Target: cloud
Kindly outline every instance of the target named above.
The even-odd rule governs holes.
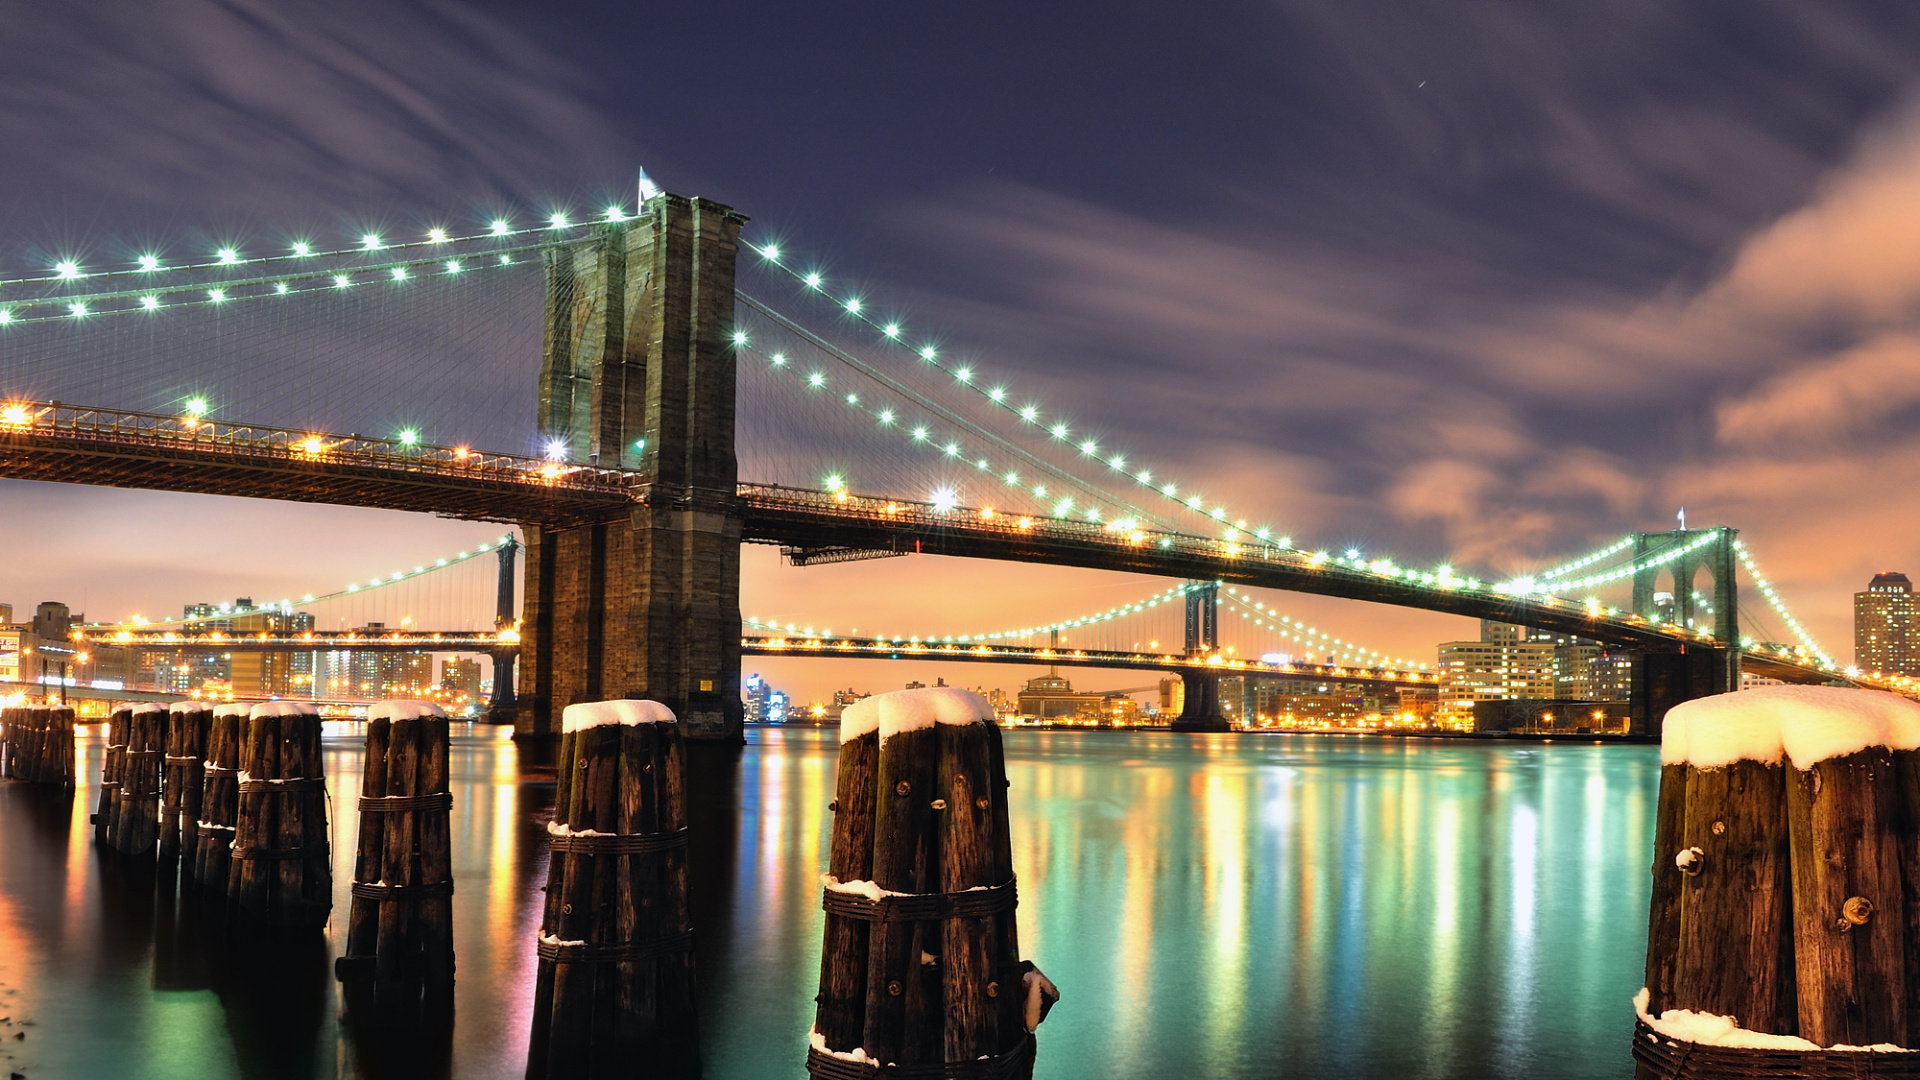
[[[65,205],[147,202],[175,216],[187,191],[202,211],[283,213],[318,205],[378,211],[370,196],[401,196],[443,207],[449,198],[548,192],[563,175],[601,168],[625,147],[602,112],[588,104],[589,83],[575,70],[493,17],[453,3],[395,4],[360,0],[295,8],[254,0],[169,0],[151,5],[124,1],[90,5],[85,19],[54,5],[15,5],[0,30],[10,73],[0,84],[0,139],[34,151],[0,167],[13,190],[42,193]]]
[[[1589,280],[1555,290],[1513,286],[1502,268],[1307,243],[1264,245],[1196,221],[1177,227],[1013,185],[974,186],[917,213],[915,226],[974,262],[1005,267],[1005,299],[948,304],[974,334],[1000,339],[1002,357],[1047,379],[1052,371],[1100,366],[1138,398],[1166,403],[1170,415],[1205,400],[1221,418],[1212,438],[1248,443],[1247,452],[1323,462],[1301,477],[1318,489],[1284,497],[1321,506],[1328,533],[1373,535],[1389,551],[1518,570],[1636,529],[1667,529],[1675,506],[1688,505],[1691,519],[1739,526],[1829,648],[1843,654],[1850,635],[1846,598],[1867,566],[1920,564],[1920,538],[1904,522],[1898,477],[1916,452],[1901,426],[1920,397],[1920,216],[1909,193],[1920,183],[1920,110],[1900,109],[1868,128],[1795,207],[1754,222],[1703,280],[1630,287]],[[1157,438],[1139,453],[1204,470],[1177,439]],[[1464,238],[1480,227],[1463,219],[1452,230]],[[1110,407],[1100,418],[1119,425],[1124,412]]]
[[[1749,444],[1780,440],[1840,439],[1873,433],[1886,420],[1920,402],[1920,337],[1904,332],[1885,335],[1832,356],[1792,366],[1745,395],[1723,401],[1716,411],[1719,438],[1731,444]]]

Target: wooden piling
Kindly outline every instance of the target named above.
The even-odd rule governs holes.
[[[235,839],[238,816],[238,795],[241,751],[251,706],[244,704],[224,704],[215,707],[209,720],[206,757],[203,773],[200,819],[195,823],[196,847],[192,853],[194,881],[202,887],[224,897],[228,890],[232,847]]]
[[[697,1076],[697,1023],[694,1005],[691,911],[687,893],[686,828],[682,751],[673,713],[658,702],[628,700],[569,706],[564,712],[545,915],[537,942],[539,957],[527,1075],[530,1080],[631,1075],[637,1062],[646,1062],[649,1076]]]
[[[320,752],[321,721],[316,709],[308,703],[283,701],[257,704],[250,711],[240,749],[239,802],[227,885],[228,909],[264,925],[284,927],[317,927],[324,924],[332,907],[324,767]]]
[[[1890,1043],[1907,1047],[1908,990],[1905,975],[1905,902],[1896,832],[1898,785],[1890,749],[1871,746],[1859,752],[1821,761],[1797,775],[1787,791],[1788,826],[1792,841],[1793,944],[1798,992],[1799,1035],[1821,1045]]]
[[[102,768],[102,779],[95,813],[92,818],[96,843],[102,846],[114,846],[114,823],[118,808],[118,796],[133,704],[120,702],[112,708],[109,715]]]
[[[1774,687],[1685,704],[1668,713],[1655,851],[1646,1006],[1632,1042],[1639,1076],[1866,1075],[1920,1077],[1920,1054],[1877,1054],[1829,1047],[1908,1046],[1920,1032],[1920,819],[1920,751],[1920,705],[1878,692],[1821,687]],[[1745,1030],[1806,1041],[1763,1049],[1696,1043],[1662,1030],[1668,1009],[1728,1017]]]
[[[168,709],[164,705],[145,703],[132,706],[127,725],[126,745],[121,754],[121,777],[115,796],[116,805],[109,835],[111,846],[124,854],[153,857],[158,837],[163,745]]]
[[[1031,1076],[1034,1044],[1025,1006],[1029,991],[1034,995],[1034,1024],[1057,997],[1051,983],[1017,956],[1016,907],[1003,749],[986,700],[969,692],[936,688],[879,695],[846,710],[824,905],[827,915],[819,1005],[807,1063],[810,1076],[835,1080],[876,1077],[882,1065],[942,1076],[995,1078]]]
[[[159,832],[159,853],[162,858],[177,858],[182,851],[193,853],[198,851],[198,826],[203,800],[207,743],[213,707],[201,702],[181,702],[171,705],[167,718]]]
[[[376,983],[379,1006],[417,1014],[424,999],[443,996],[455,970],[450,927],[451,868],[449,816],[452,803],[447,765],[449,733],[445,712],[431,701],[384,701],[368,709],[365,770],[358,807],[359,824],[346,953],[335,962],[339,979]]]
[[[72,707],[31,704],[0,709],[0,775],[28,783],[71,788],[75,782],[73,745],[74,713]]]

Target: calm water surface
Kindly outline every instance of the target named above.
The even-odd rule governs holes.
[[[1065,997],[1039,1033],[1038,1077],[1629,1077],[1630,996],[1641,984],[1657,750],[1560,744],[1516,746],[1309,736],[1200,736],[1012,731],[1007,737],[1023,951],[1059,984]],[[361,754],[356,726],[330,724],[327,761],[334,810],[335,912],[327,934],[279,947],[233,946],[187,886],[95,851],[87,824],[102,754],[98,728],[82,736],[83,790],[71,800],[0,782],[0,1064],[30,1077],[520,1077],[524,1068],[552,771],[523,760],[498,729],[457,727],[452,751],[457,999],[452,1045],[396,1052],[364,1044],[343,1026],[330,962],[343,946]],[[837,742],[825,732],[751,729],[745,751],[702,753],[689,760],[705,1073],[712,1078],[802,1077],[823,918],[819,906]]]

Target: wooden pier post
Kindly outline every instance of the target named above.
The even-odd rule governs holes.
[[[197,701],[173,703],[167,717],[160,820],[159,851],[161,858],[177,858],[182,851],[198,852],[198,824],[204,792],[206,751],[212,712],[212,706]]]
[[[331,911],[331,882],[324,766],[320,751],[321,719],[311,703],[280,701],[252,706],[240,749],[239,804],[227,883],[229,908],[260,923],[279,927],[320,927]]]
[[[1633,1050],[1640,1078],[1830,1075],[1920,1076],[1920,1054],[1868,1053],[1866,1046],[1910,1046],[1920,993],[1912,968],[1920,953],[1920,801],[1920,704],[1889,694],[1843,688],[1781,686],[1702,699],[1675,707],[1665,719],[1646,988],[1639,999]]]
[[[71,707],[33,704],[0,709],[0,776],[35,784],[73,787],[75,782],[73,738],[74,712]]]
[[[236,832],[241,751],[251,706],[246,704],[223,704],[214,707],[209,721],[199,820],[195,822],[196,846],[190,853],[193,864],[192,878],[200,886],[223,896],[227,893],[232,849]]]
[[[372,706],[367,713],[366,754],[362,791],[358,803],[359,825],[346,951],[335,963],[340,980],[374,984],[373,1006],[384,1013],[392,1010],[416,1018],[444,1002],[454,974],[450,914],[452,890],[449,815],[452,803],[448,767],[449,732],[446,714],[436,703],[395,699]]]
[[[538,939],[539,960],[527,1074],[529,1080],[632,1075],[642,1061],[648,1076],[678,1077],[698,1075],[691,916],[687,890],[687,839],[681,736],[672,711],[656,701],[625,700],[567,706],[563,714],[545,915]]]
[[[128,722],[126,745],[122,753],[121,778],[115,795],[116,805],[109,835],[111,846],[125,854],[153,857],[158,836],[164,730],[168,716],[167,706],[149,703],[132,706]]]
[[[118,809],[118,796],[132,710],[131,703],[118,703],[111,709],[107,723],[106,743],[104,750],[101,785],[95,813],[92,817],[96,843],[102,846],[112,846],[114,842],[114,822]]]
[[[1033,1030],[1059,995],[1043,974],[1018,958],[1004,756],[988,702],[969,691],[940,688],[877,695],[849,708],[844,715],[828,879],[822,900],[827,913],[819,1006],[807,1061],[810,1076],[824,1080],[859,1080],[898,1066],[941,1076],[1029,1078],[1033,1064]]]

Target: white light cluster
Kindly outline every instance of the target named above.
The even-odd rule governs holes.
[[[909,349],[912,353],[997,407],[1006,410],[1025,423],[1040,426],[1055,441],[1066,442],[1074,435],[1070,424],[1062,421],[1043,422],[1038,404],[1012,404],[1004,384],[986,388],[973,367],[951,366],[940,358],[938,347],[929,342]],[[802,272],[790,265],[777,245],[769,244],[756,249],[766,261],[809,289],[834,302],[842,311],[873,329],[884,344],[902,344],[907,332],[898,321],[883,321],[868,313],[868,306],[859,298],[834,299],[819,271]],[[1229,515],[1225,507],[1216,507],[1210,514],[1202,508],[1203,500],[1197,496],[1181,499],[1177,483],[1153,483],[1151,470],[1129,472],[1123,454],[1103,459],[1097,439],[1086,439],[1077,446],[1082,456],[1139,486],[1160,495],[1184,509],[1198,511],[1220,522]]]
[[[1773,608],[1782,618],[1807,649],[1824,665],[1830,668],[1837,666],[1835,662],[1790,612],[1769,581],[1761,572],[1742,541],[1735,540],[1733,546],[1741,561]]]
[[[117,291],[21,299],[0,310],[0,325],[26,325],[50,322],[70,322],[93,317],[186,308],[218,306],[234,302],[343,290],[383,275],[393,283],[411,282],[419,271],[436,270],[443,276],[456,276],[468,269],[461,261],[422,256],[399,262],[353,266],[340,273],[340,267],[317,267],[285,275],[230,279],[210,288],[206,282],[189,282],[132,292]],[[499,266],[512,266],[514,254],[537,250],[537,245],[526,245],[499,252]],[[34,309],[47,309],[49,314],[31,315]]]
[[[1385,656],[1377,651],[1361,647],[1297,622],[1234,588],[1223,589],[1223,595],[1232,602],[1258,613],[1253,615],[1243,612],[1242,616],[1291,640],[1323,648],[1332,645],[1335,651],[1349,660],[1373,667],[1384,667],[1405,670],[1426,670],[1427,664]],[[1281,625],[1266,623],[1265,618],[1278,619]]]
[[[899,408],[871,402],[865,404],[856,393],[834,395],[846,406],[866,416],[883,428],[900,426],[909,446],[926,447],[948,459],[968,461],[977,472],[999,476],[1006,485],[1028,496],[1030,488],[1022,483],[1018,469],[1001,471],[988,457],[977,455],[954,438],[936,439],[928,424],[906,424],[901,421]],[[824,372],[814,371],[801,376],[784,353],[765,353],[752,343],[749,334],[737,332],[731,337],[737,350],[766,360],[770,370],[791,372],[811,390],[827,390],[830,381]],[[1045,483],[1031,484],[1031,498],[1042,514],[1064,518],[1073,505],[1046,502],[1047,490]],[[1088,521],[1098,523],[1105,515],[1096,507],[1088,507],[1085,516]],[[939,497],[931,498],[937,509],[952,510],[958,503],[958,492],[948,492],[954,497],[953,505],[941,506]],[[838,491],[845,485],[844,478],[836,474],[827,490]]]

